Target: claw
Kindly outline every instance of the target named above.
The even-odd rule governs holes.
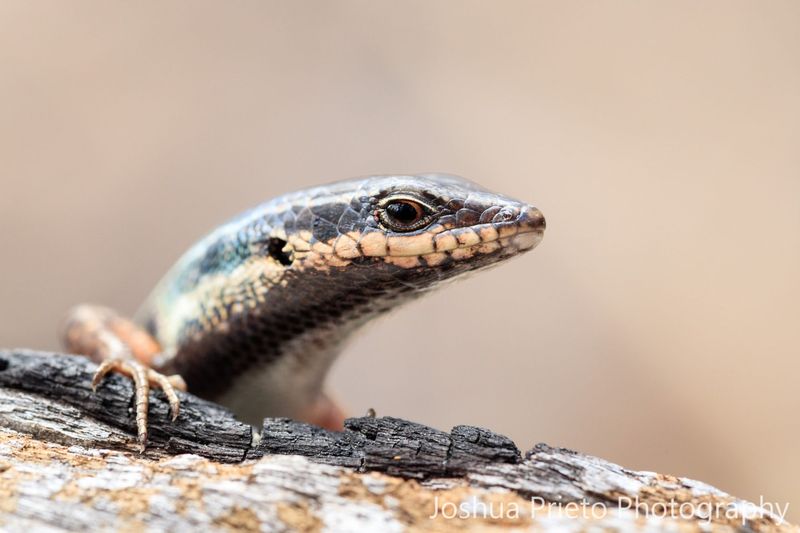
[[[161,388],[167,397],[170,407],[172,421],[176,420],[180,411],[180,401],[176,393],[176,389],[186,391],[186,384],[180,375],[166,376],[135,360],[124,358],[111,358],[103,361],[98,367],[92,379],[92,389],[96,392],[96,387],[108,373],[113,371],[129,377],[134,381],[135,397],[135,416],[137,428],[137,438],[140,454],[145,451],[148,435],[147,424],[149,400],[149,393],[151,386]]]

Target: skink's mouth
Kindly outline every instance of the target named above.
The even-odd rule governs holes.
[[[521,227],[513,224],[505,225],[482,224],[474,226],[449,230],[444,231],[433,238],[433,249],[421,250],[416,255],[413,249],[403,249],[398,252],[392,249],[391,256],[409,256],[418,255],[425,256],[436,253],[455,253],[461,250],[476,250],[483,253],[496,252],[499,248],[511,245],[526,249],[535,246],[543,238],[543,229]]]

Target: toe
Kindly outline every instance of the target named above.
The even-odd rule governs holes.
[[[159,387],[164,391],[169,403],[173,421],[178,417],[180,409],[180,401],[175,390],[174,385],[170,379],[162,374],[152,370],[150,370],[148,374],[148,378],[154,385]]]
[[[93,390],[95,390],[99,384],[108,373],[116,368],[118,364],[118,360],[113,359],[109,359],[103,361],[98,367],[95,372],[92,379],[91,385]]]

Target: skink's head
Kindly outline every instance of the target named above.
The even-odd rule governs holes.
[[[531,205],[490,192],[469,181],[450,175],[428,174],[411,176],[380,176],[334,184],[313,193],[307,209],[303,210],[286,227],[288,247],[297,263],[295,268],[333,269],[362,266],[379,267],[392,276],[422,289],[466,272],[487,267],[531,249],[541,241],[546,223],[541,212]]]

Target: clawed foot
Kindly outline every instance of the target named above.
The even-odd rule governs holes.
[[[103,361],[96,370],[92,380],[92,387],[95,391],[97,386],[109,372],[117,372],[130,378],[134,381],[135,389],[135,400],[136,420],[140,453],[145,450],[148,434],[147,425],[149,398],[149,391],[151,387],[161,388],[167,397],[173,421],[178,417],[180,409],[180,403],[175,390],[186,391],[187,387],[181,375],[166,376],[133,359],[125,358],[111,358]]]

